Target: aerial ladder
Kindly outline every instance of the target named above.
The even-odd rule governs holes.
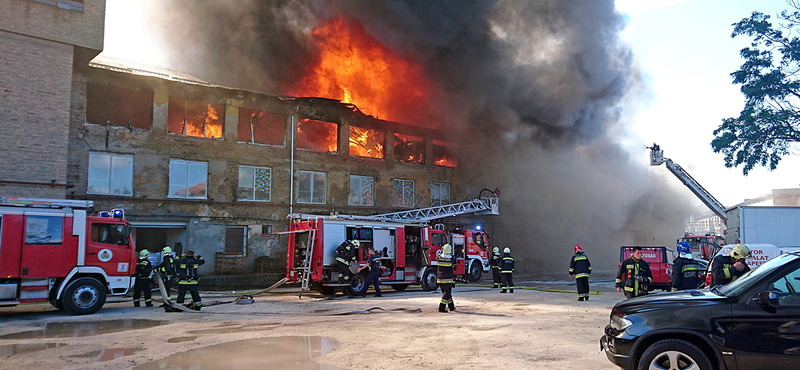
[[[679,165],[668,158],[664,158],[663,152],[658,145],[654,143],[652,147],[646,147],[651,150],[650,155],[650,160],[651,166],[658,166],[666,163],[666,167],[686,186],[715,214],[720,217],[724,224],[727,220],[727,209],[713,196],[703,187],[685,170]]]

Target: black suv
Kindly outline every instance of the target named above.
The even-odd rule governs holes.
[[[800,252],[791,252],[777,257],[722,287],[653,295],[631,299],[617,303],[612,310],[610,321],[601,340],[601,347],[611,362],[626,369],[699,369],[758,370],[800,369]]]

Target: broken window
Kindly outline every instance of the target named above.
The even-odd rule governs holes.
[[[303,171],[298,171],[298,184],[297,203],[305,203],[324,204],[326,201],[326,174],[321,172]]]
[[[451,203],[450,202],[450,184],[441,182],[431,182],[431,194],[432,206],[439,206]]]
[[[248,201],[262,201],[269,202],[271,199],[271,169],[262,167],[239,166],[238,185],[238,199]]]
[[[348,204],[352,205],[367,206],[373,206],[374,190],[373,191],[374,180],[372,177],[352,175],[350,177],[350,191],[348,199]]]
[[[168,107],[168,133],[196,137],[200,137],[218,139],[222,137],[222,123],[223,105],[193,101],[170,97]]]
[[[394,179],[394,194],[393,201],[392,205],[396,207],[404,207],[411,208],[415,206],[414,197],[414,180],[398,179]]]
[[[434,165],[448,167],[458,167],[458,159],[455,152],[455,145],[449,142],[442,141],[438,140],[433,140],[433,159]]]
[[[238,125],[238,141],[242,142],[263,144],[280,146],[284,146],[285,136],[285,126],[286,116],[279,114],[245,108],[239,108]]]
[[[190,161],[175,159],[170,159],[169,168],[169,198],[182,198],[205,199],[207,192],[207,163]]]
[[[117,195],[128,196],[132,196],[133,180],[133,163],[134,157],[130,155],[120,155],[105,153],[99,153],[89,152],[87,194]]]
[[[87,87],[86,108],[86,123],[104,125],[135,128],[145,130],[150,130],[152,121],[153,92],[117,88],[89,83]]]
[[[338,152],[338,124],[332,122],[328,122],[308,119],[301,119],[298,124],[297,133],[297,144],[299,148],[334,153]]]
[[[423,138],[414,136],[394,133],[394,160],[398,161],[423,164],[424,162],[425,144]]]
[[[352,126],[350,126],[349,145],[349,155],[356,156],[383,159],[384,155],[383,151],[385,139],[385,135],[383,131],[376,130]]]

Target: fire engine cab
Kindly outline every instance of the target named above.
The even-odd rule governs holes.
[[[130,235],[130,225],[123,219],[124,211],[100,212],[99,216],[87,216],[87,211],[93,207],[93,201],[73,200],[0,197],[0,306],[12,306],[20,304],[47,302],[58,309],[78,315],[95,313],[104,305],[107,295],[125,295],[131,286],[136,264],[135,248]]]

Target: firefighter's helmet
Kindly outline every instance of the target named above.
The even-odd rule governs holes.
[[[149,255],[149,251],[145,249],[139,252],[139,257],[142,258],[147,258]]]
[[[677,246],[677,250],[680,256],[680,257],[685,258],[691,259],[692,258],[691,251],[691,247],[689,243],[685,241],[681,241]]]
[[[361,246],[360,245],[360,242],[357,240],[352,240],[352,244],[357,247]]]
[[[499,253],[499,249],[498,247],[494,247],[493,249],[493,253]]]
[[[509,247],[505,247],[503,251],[503,253],[510,253],[510,249]]]
[[[584,252],[583,251],[583,250],[581,246],[581,245],[577,244],[579,245],[575,245],[574,249],[574,253]]]
[[[171,248],[167,246],[165,246],[162,250],[162,254],[167,255],[167,254],[171,254],[172,252]]]
[[[733,247],[733,248],[730,253],[730,255],[733,259],[737,260],[744,259],[751,257],[751,253],[749,249],[749,248],[742,244],[738,244]]]
[[[442,247],[442,252],[445,254],[450,254],[452,251],[452,247],[448,244],[444,244]]]

